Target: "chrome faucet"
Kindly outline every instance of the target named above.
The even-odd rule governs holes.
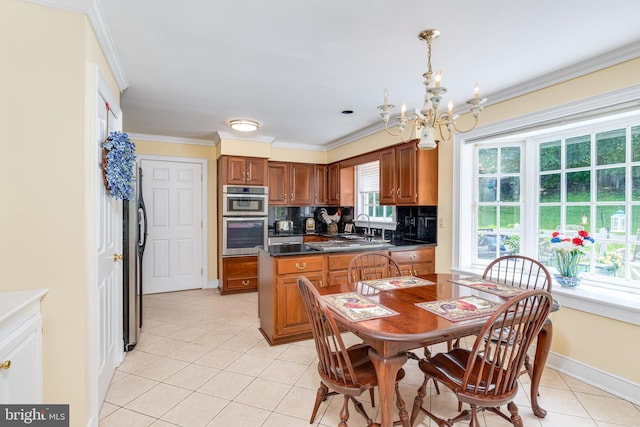
[[[369,215],[368,215],[364,213],[360,213],[356,218],[356,222],[361,216],[365,216],[367,220],[367,231],[365,235],[365,237],[372,237],[371,232],[371,224]]]

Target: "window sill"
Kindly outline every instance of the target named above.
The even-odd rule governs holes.
[[[562,306],[621,321],[640,326],[640,294],[618,290],[608,289],[591,285],[588,280],[583,280],[578,287],[572,288],[562,287],[554,281],[552,288],[552,293],[554,297]],[[453,274],[465,274],[481,276],[484,270],[476,270],[472,269],[462,270],[452,270]]]

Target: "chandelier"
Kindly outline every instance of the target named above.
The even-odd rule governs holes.
[[[428,47],[428,70],[423,74],[426,92],[424,105],[421,110],[416,109],[415,113],[406,115],[406,103],[402,104],[400,117],[397,118],[398,133],[393,133],[388,127],[391,111],[395,106],[388,103],[388,93],[386,88],[384,92],[384,104],[376,108],[382,110],[380,114],[384,123],[385,129],[390,135],[402,137],[403,141],[405,140],[403,133],[408,122],[412,120],[411,135],[421,139],[417,147],[424,150],[436,149],[437,144],[435,137],[437,130],[443,139],[449,141],[454,131],[460,133],[469,132],[477,126],[480,114],[487,99],[479,97],[479,88],[477,82],[474,89],[474,97],[466,102],[471,106],[470,110],[474,118],[474,123],[469,129],[461,130],[457,127],[455,120],[459,117],[453,114],[453,102],[449,101],[447,111],[438,113],[443,94],[448,90],[440,84],[442,76],[440,71],[432,72],[431,55],[432,41],[441,34],[437,29],[428,29],[421,32],[417,37],[421,40],[426,40]]]

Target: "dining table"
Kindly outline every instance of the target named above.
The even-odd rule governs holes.
[[[392,427],[396,402],[394,397],[396,375],[407,361],[411,350],[422,349],[431,345],[445,342],[450,343],[460,338],[471,336],[479,332],[491,313],[474,315],[467,318],[451,318],[431,309],[439,304],[446,306],[449,301],[475,297],[498,305],[509,299],[508,293],[492,292],[490,287],[471,287],[463,285],[465,276],[451,274],[431,274],[418,277],[407,276],[377,280],[381,286],[369,287],[366,281],[358,284],[356,296],[353,290],[345,285],[324,286],[318,290],[336,313],[335,320],[343,330],[352,332],[370,346],[369,354],[375,368],[378,380],[381,427]],[[538,403],[538,389],[551,344],[552,334],[552,321],[548,318],[538,336],[531,374],[530,394],[532,409],[536,417],[545,417],[546,412]],[[353,308],[361,297],[376,305],[376,311],[369,318]],[[400,411],[400,418],[404,426],[409,425],[406,409]],[[354,302],[344,305],[346,299]],[[341,296],[359,298],[340,298]],[[342,301],[341,305],[335,301]]]

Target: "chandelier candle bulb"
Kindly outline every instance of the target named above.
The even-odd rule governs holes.
[[[436,87],[439,88],[441,84],[441,79],[442,77],[441,72],[439,69],[435,74],[435,79]]]
[[[474,87],[474,98],[479,98],[479,86],[477,82],[476,83]]]
[[[448,105],[448,112],[450,116],[451,118],[453,114],[453,104],[452,100],[449,100]]]
[[[406,106],[406,102],[403,102],[402,106],[401,107],[401,118],[404,118],[405,116],[406,111],[407,107]]]
[[[388,91],[385,87],[384,92],[384,104],[385,106],[388,105]]]

